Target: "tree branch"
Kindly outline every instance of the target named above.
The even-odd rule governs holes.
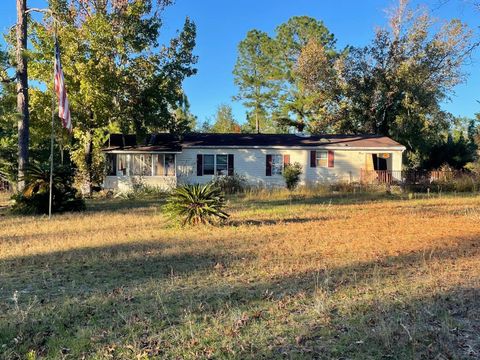
[[[10,83],[14,81],[15,81],[16,77],[12,77],[8,78],[4,77],[0,77],[0,83]]]
[[[44,9],[40,8],[30,8],[25,11],[26,15],[27,14],[31,12],[35,12],[48,13],[52,14],[52,10],[51,10],[47,8]]]

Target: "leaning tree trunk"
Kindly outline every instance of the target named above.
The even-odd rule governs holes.
[[[24,179],[27,170],[29,153],[29,120],[28,97],[28,84],[27,61],[25,54],[27,46],[27,23],[26,4],[27,0],[16,0],[17,12],[16,39],[16,68],[17,112],[19,113],[18,126],[18,190],[22,191],[25,185]]]

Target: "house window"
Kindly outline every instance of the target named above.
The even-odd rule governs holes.
[[[116,166],[117,155],[115,154],[108,153],[106,154],[107,170],[107,176],[115,176],[116,174],[117,169]]]
[[[152,170],[152,155],[150,154],[132,154],[131,157],[131,175],[138,176],[151,176]]]
[[[316,166],[319,167],[328,167],[328,151],[316,151]]]
[[[281,175],[283,170],[283,155],[272,155],[272,175]]]
[[[175,176],[175,155],[173,154],[165,154],[165,175],[168,176]]]
[[[215,156],[213,155],[203,155],[203,174],[206,175],[214,175],[215,171]]]
[[[158,155],[153,155],[154,159],[154,165],[153,169],[154,173],[154,176],[175,176],[175,154],[156,154]]]
[[[117,154],[117,168],[116,175],[119,176],[124,176],[128,175],[128,155],[126,154]]]
[[[216,155],[216,175],[218,176],[227,175],[228,173],[228,155]]]
[[[207,175],[228,176],[232,176],[234,173],[234,154],[219,154],[215,155],[211,154],[209,155],[197,154],[197,176]]]
[[[154,176],[165,176],[165,155],[163,154],[157,154],[159,155],[154,155],[154,167],[153,172]]]

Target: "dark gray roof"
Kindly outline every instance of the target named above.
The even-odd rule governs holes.
[[[209,146],[228,147],[232,146],[237,147],[263,146],[268,147],[274,146],[283,147],[301,147],[336,146],[369,147],[379,147],[400,146],[402,145],[385,136],[371,135],[313,135],[306,137],[300,136],[293,134],[227,134],[193,133],[185,135],[182,144],[183,147],[194,147]]]
[[[374,135],[333,135],[329,134],[321,135],[301,136],[293,134],[240,134],[192,133],[186,134],[181,138],[171,134],[161,133],[149,136],[145,145],[122,146],[122,142],[118,140],[118,134],[115,135],[117,142],[111,140],[104,150],[107,151],[120,149],[134,151],[181,151],[182,148],[197,147],[269,147],[324,147],[335,146],[375,148],[402,147],[402,145],[386,136]]]

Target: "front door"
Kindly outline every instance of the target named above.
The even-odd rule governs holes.
[[[372,159],[374,167],[374,170],[379,171],[384,171],[388,170],[387,158],[386,158],[383,156],[378,156],[378,154],[372,154]]]

